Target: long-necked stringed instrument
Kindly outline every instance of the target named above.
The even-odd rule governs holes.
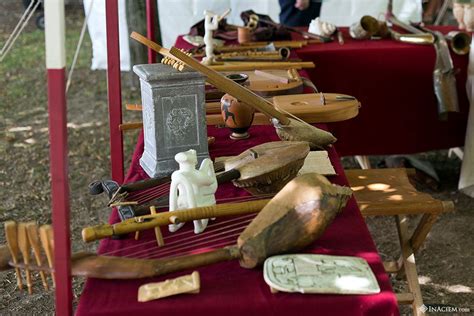
[[[253,268],[260,264],[268,257],[272,255],[298,251],[314,242],[325,230],[345,205],[352,192],[349,188],[330,184],[328,180],[322,176],[313,173],[300,176],[290,182],[267,204],[238,237],[236,245],[222,248],[198,254],[157,259],[142,259],[105,256],[87,253],[78,253],[71,258],[72,275],[108,279],[130,279],[151,277],[234,259],[239,259],[241,266],[245,268]],[[23,263],[19,263],[21,259],[18,252],[11,252],[0,251],[10,258],[0,258],[0,263],[9,262],[10,268],[23,269],[29,273],[33,271],[42,271],[53,272],[54,268],[41,263],[33,264],[24,258]],[[9,238],[9,248],[18,248],[18,240]],[[43,244],[43,248],[51,250],[51,245]],[[40,231],[47,230],[42,227]]]
[[[179,70],[184,69],[185,65],[201,73],[207,77],[207,81],[219,89],[229,94],[254,108],[264,114],[271,119],[278,135],[283,140],[307,141],[312,148],[322,148],[330,145],[337,140],[331,133],[317,128],[297,118],[290,118],[276,109],[271,102],[265,99],[214,70],[202,64],[184,52],[173,46],[169,51],[154,42],[135,32],[132,32],[131,37],[164,56],[169,58],[168,60],[170,65]]]
[[[304,94],[277,95],[272,98],[272,102],[277,110],[283,113],[289,113],[311,124],[320,123],[338,122],[350,119],[358,115],[360,106],[360,102],[354,97],[347,95],[331,93],[307,93]],[[220,125],[224,124],[221,112],[221,102],[208,102],[206,105],[206,121],[207,125]],[[256,111],[252,125],[267,125],[271,124],[267,116]],[[132,129],[138,129],[143,127],[142,122],[129,122],[121,124],[121,129],[127,130]],[[142,111],[141,105],[127,105],[127,109],[135,111]],[[277,91],[271,89],[270,84],[264,88],[265,93],[271,94]],[[272,81],[271,85],[278,88],[281,93],[280,84],[276,81]],[[256,91],[254,86],[251,90]],[[297,86],[293,82],[293,87]],[[291,86],[286,87],[291,89]]]
[[[220,184],[232,181],[235,186],[245,189],[253,194],[275,194],[289,181],[295,177],[303,165],[305,159],[309,152],[309,146],[307,142],[276,141],[257,145],[222,163],[215,164],[215,171],[226,171],[217,175],[217,182]],[[150,206],[162,207],[168,205],[169,186],[171,181],[171,177],[163,177],[144,180],[119,186],[114,181],[96,181],[91,184],[92,193],[107,191],[110,199],[109,206],[117,203],[119,214],[122,220],[149,213]],[[143,196],[139,192],[144,192]]]

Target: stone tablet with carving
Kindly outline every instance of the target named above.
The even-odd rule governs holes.
[[[305,294],[313,293],[330,294],[372,294],[379,293],[380,289],[374,274],[365,260],[357,257],[336,256],[309,254],[292,254],[269,257],[264,264],[264,277],[265,281],[273,291],[292,292],[297,292]]]

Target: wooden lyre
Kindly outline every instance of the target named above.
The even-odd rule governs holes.
[[[130,279],[151,277],[206,265],[227,260],[239,259],[241,266],[245,268],[253,268],[260,264],[268,257],[272,255],[300,250],[314,242],[324,231],[345,205],[352,192],[349,188],[330,184],[328,180],[322,176],[313,173],[300,176],[289,182],[258,214],[238,236],[237,243],[226,237],[228,244],[216,244],[224,247],[196,254],[186,255],[165,255],[166,249],[157,254],[152,254],[147,250],[146,258],[138,255],[134,258],[117,257],[87,253],[74,254],[71,260],[72,275],[108,279]],[[5,246],[0,247],[0,252],[3,256],[0,260],[0,269],[13,268],[23,270],[27,273],[34,271],[54,272],[54,268],[50,264],[46,265],[41,260],[34,264],[23,257],[24,263],[20,263],[21,258],[17,252],[10,250],[15,247],[16,239],[7,238],[9,251],[5,251]],[[52,245],[45,243],[43,247],[49,264]],[[18,229],[15,223],[10,222],[8,226]],[[122,248],[121,251],[130,251],[130,249]],[[149,259],[157,256],[161,259]],[[40,230],[40,237],[43,230],[43,226]],[[192,249],[192,253],[196,253],[196,249]],[[4,266],[7,261],[9,266]]]

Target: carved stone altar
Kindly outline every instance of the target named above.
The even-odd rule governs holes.
[[[144,152],[139,163],[150,177],[158,177],[168,175],[179,167],[173,157],[178,153],[192,149],[196,150],[199,163],[209,156],[208,152],[205,110],[205,77],[195,71],[185,70],[181,72],[162,64],[135,65],[133,69],[140,79],[143,110],[144,142]]]

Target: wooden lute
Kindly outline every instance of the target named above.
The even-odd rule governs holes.
[[[87,253],[80,253],[73,256],[71,261],[72,269],[72,275],[106,279],[130,279],[151,277],[207,265],[218,262],[235,259],[239,259],[241,267],[252,268],[260,264],[268,257],[272,255],[298,251],[311,244],[321,235],[345,205],[352,192],[350,188],[330,184],[327,179],[315,173],[299,176],[290,182],[270,201],[239,236],[236,245],[215,250],[206,253],[162,259],[139,259],[104,256]],[[52,271],[49,267],[15,263],[20,260],[8,259],[11,268],[28,269],[32,271]],[[1,258],[0,262],[6,262],[5,258]]]
[[[276,193],[289,181],[294,178],[303,165],[305,159],[309,152],[309,146],[307,142],[287,141],[276,141],[258,145],[246,150],[237,156],[222,163],[215,163],[215,171],[217,172],[225,170],[225,172],[217,175],[217,182],[220,184],[232,181],[235,186],[245,189],[255,195],[259,194]],[[125,184],[118,188],[116,192],[112,195],[111,201],[114,202],[122,200],[127,200],[129,193],[152,188],[158,186],[170,183],[171,179],[168,175],[167,177],[142,180],[134,183]],[[168,195],[159,197],[138,205],[129,205],[120,207],[128,209],[127,213],[132,213],[136,216],[149,213],[150,206],[154,206],[161,207],[168,204]]]

